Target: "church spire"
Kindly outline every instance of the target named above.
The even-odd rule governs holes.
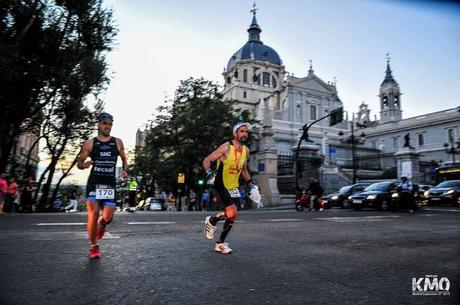
[[[248,29],[249,37],[248,39],[249,41],[260,42],[260,35],[261,31],[262,31],[257,22],[256,17],[256,12],[258,9],[257,7],[256,9],[256,4],[254,1],[253,7],[250,11],[252,14],[253,12],[253,18],[250,26]]]
[[[380,123],[394,122],[398,121],[402,119],[402,113],[401,102],[400,98],[401,94],[400,89],[398,84],[393,77],[392,72],[390,65],[390,57],[389,53],[386,54],[387,64],[386,73],[385,78],[380,87]]]
[[[312,61],[310,58],[309,62],[310,64],[309,66],[308,75],[313,75],[314,73],[314,71],[312,65]]]
[[[386,73],[383,83],[382,81],[382,85],[386,83],[387,83],[391,82],[396,83],[396,82],[392,75],[392,71],[390,65],[390,60],[391,58],[389,53],[386,54],[387,64]]]

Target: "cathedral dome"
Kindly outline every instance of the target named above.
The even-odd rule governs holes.
[[[261,30],[256,20],[255,13],[251,24],[248,30],[249,38],[245,45],[238,50],[230,59],[227,65],[227,71],[229,71],[238,61],[243,60],[250,59],[262,61],[267,62],[278,65],[282,64],[280,57],[276,51],[272,48],[264,44],[260,39],[260,34]]]

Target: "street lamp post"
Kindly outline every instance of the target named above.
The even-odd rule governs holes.
[[[352,152],[352,167],[353,173],[352,180],[353,178],[353,183],[354,185],[357,181],[357,175],[356,154],[356,145],[363,144],[366,136],[364,132],[362,132],[360,136],[356,137],[354,133],[354,123],[352,120],[351,125],[351,136],[345,139],[343,138],[344,134],[341,130],[339,133],[339,135],[341,142],[349,144],[351,144]],[[362,125],[357,125],[360,126]]]
[[[448,143],[444,143],[443,147],[445,148],[445,152],[452,155],[452,158],[453,164],[456,164],[455,154],[460,154],[460,140],[458,140],[456,141],[457,145],[455,148],[453,138],[450,142],[450,146]]]

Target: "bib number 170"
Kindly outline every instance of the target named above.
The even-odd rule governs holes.
[[[96,199],[99,200],[110,199],[114,199],[115,193],[114,189],[112,188],[96,188]]]

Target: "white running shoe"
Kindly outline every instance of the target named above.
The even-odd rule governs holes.
[[[233,249],[229,248],[228,243],[216,243],[215,250],[217,252],[224,254],[229,254],[233,251],[231,250]]]
[[[204,234],[206,239],[212,240],[214,237],[214,233],[216,229],[216,226],[212,225],[210,221],[211,217],[212,216],[207,216],[205,220],[204,229]]]

